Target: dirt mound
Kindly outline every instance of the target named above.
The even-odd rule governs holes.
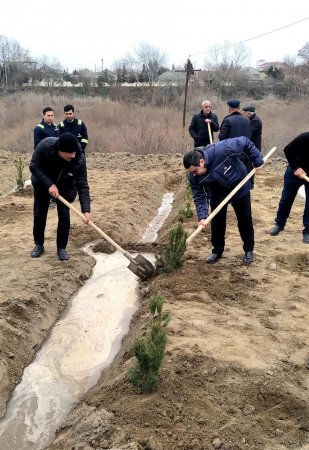
[[[178,271],[158,274],[147,282],[143,282],[141,303],[114,363],[103,373],[100,381],[71,412],[50,449],[158,449],[287,450],[306,450],[309,437],[308,416],[309,371],[304,366],[309,349],[308,328],[308,252],[301,235],[301,218],[304,205],[303,198],[296,199],[286,230],[273,238],[266,231],[272,226],[279,199],[284,165],[279,162],[275,165],[270,164],[256,178],[256,186],[252,194],[256,239],[255,260],[251,266],[244,265],[242,247],[232,209],[228,212],[228,224],[224,257],[215,265],[205,265],[205,258],[211,250],[209,231],[199,234],[187,250],[185,265]],[[32,247],[32,197],[11,194],[0,199],[0,218],[1,222],[0,251],[1,290],[0,297],[1,354],[0,369],[0,413],[4,413],[6,403],[22,372],[46,337],[54,322],[68,304],[70,298],[91,274],[93,260],[80,250],[83,245],[100,237],[72,214],[72,227],[69,247],[70,261],[62,263],[57,259],[55,245],[56,212],[52,209],[49,214],[44,255],[36,261],[29,258]],[[185,203],[184,173],[180,155],[135,156],[128,154],[96,154],[88,156],[89,176],[92,198],[93,221],[126,249],[163,254],[171,227],[176,223],[179,210]],[[130,350],[135,336],[145,333],[149,322],[148,301],[154,293],[161,293],[166,299],[165,308],[171,312],[172,320],[168,328],[168,346],[157,391],[151,395],[138,395],[127,380],[127,370],[135,362]],[[161,204],[162,194],[174,191],[175,199],[172,212],[160,232],[156,243],[145,245],[136,244]],[[15,185],[10,165],[11,156],[0,153],[0,176],[7,181],[7,192]],[[196,218],[185,222],[186,229],[190,234],[196,227]],[[113,251],[101,240],[95,247],[95,251]]]

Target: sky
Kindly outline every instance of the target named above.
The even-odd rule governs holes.
[[[195,69],[205,68],[204,61],[211,46],[225,43],[234,44],[252,39],[244,44],[251,50],[251,59],[248,64],[255,68],[257,60],[274,61],[281,60],[286,56],[296,56],[298,51],[309,41],[309,0],[296,0],[292,3],[279,0],[259,0],[255,1],[229,0],[210,1],[206,0],[169,0],[155,0],[151,2],[143,0],[117,1],[101,0],[75,1],[55,0],[51,2],[10,0],[2,2],[0,16],[0,33],[8,38],[17,40],[22,47],[28,49],[32,58],[39,58],[45,55],[50,59],[58,60],[64,68],[70,70],[84,68],[100,71],[104,68],[110,68],[113,62],[119,59],[129,52],[133,53],[139,42],[146,42],[167,54],[169,68],[172,64],[183,66],[189,56]],[[257,39],[252,38],[270,32],[273,32]],[[273,31],[282,27],[287,27],[278,31]]]

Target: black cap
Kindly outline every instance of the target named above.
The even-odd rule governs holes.
[[[66,132],[62,134],[61,134],[58,140],[58,150],[67,153],[72,153],[77,152],[80,148],[79,144],[76,137],[73,134]]]
[[[240,104],[240,101],[237,99],[229,99],[231,100],[227,101],[228,106],[230,106],[232,108],[239,108]]]
[[[242,110],[246,112],[250,112],[254,113],[255,111],[255,107],[251,105],[247,106],[246,106],[241,109],[244,109]]]

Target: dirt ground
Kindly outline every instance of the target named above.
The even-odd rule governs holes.
[[[205,258],[211,250],[208,231],[197,236],[186,252],[186,261],[182,269],[169,274],[160,274],[141,284],[140,308],[132,321],[130,329],[114,362],[102,375],[100,382],[89,391],[68,417],[49,450],[131,449],[158,450],[186,449],[259,450],[309,450],[309,370],[304,366],[309,350],[308,324],[309,272],[309,247],[302,243],[302,215],[304,200],[297,197],[286,231],[273,238],[266,231],[272,226],[281,190],[284,161],[269,161],[262,173],[258,175],[252,198],[256,238],[255,261],[248,267],[242,263],[242,249],[232,208],[229,213],[225,255],[216,265],[205,265]],[[1,281],[0,304],[0,417],[4,415],[9,396],[21,378],[23,369],[32,359],[72,296],[91,274],[94,261],[80,250],[82,245],[98,238],[95,231],[80,222],[78,217],[72,216],[72,229],[69,246],[70,260],[62,263],[56,258],[55,237],[56,210],[49,212],[44,256],[31,260],[32,238],[32,193],[30,188],[25,195],[7,194],[15,184],[14,155],[0,151],[0,172],[2,183],[0,190],[0,265]],[[128,154],[96,154],[88,156],[89,178],[92,198],[93,221],[126,248],[133,248],[156,213],[165,192],[175,192],[173,211],[161,231],[157,243],[146,248],[159,255],[166,243],[169,231],[176,221],[179,209],[184,206],[184,172],[181,166],[181,155],[136,156]],[[170,311],[172,319],[168,327],[168,344],[157,391],[151,395],[138,395],[126,379],[127,370],[134,362],[130,349],[135,336],[144,332],[149,322],[148,302],[153,293],[161,293],[166,299],[165,309]],[[197,221],[193,219],[185,223],[188,234],[194,230]]]

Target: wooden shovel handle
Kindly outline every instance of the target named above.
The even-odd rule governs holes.
[[[89,225],[94,229],[108,242],[115,248],[129,259],[134,261],[133,257],[116,243],[116,242],[105,233],[96,225],[91,221],[89,221],[88,224]],[[84,220],[85,216],[69,202],[59,194],[57,197],[58,201],[59,200],[63,203],[71,210],[82,219]]]
[[[308,182],[309,182],[309,177],[306,175],[304,174],[300,177],[303,179]]]
[[[210,144],[213,144],[211,129],[210,124],[208,121],[207,123],[209,136]]]
[[[256,171],[254,167],[248,174],[228,195],[211,213],[207,218],[204,223],[204,225],[199,225],[197,229],[187,238],[186,243],[187,245],[192,241],[195,236],[201,232],[205,227],[213,218],[229,201],[242,186],[253,176]],[[272,154],[276,151],[276,147],[273,147],[264,157],[264,164]]]

